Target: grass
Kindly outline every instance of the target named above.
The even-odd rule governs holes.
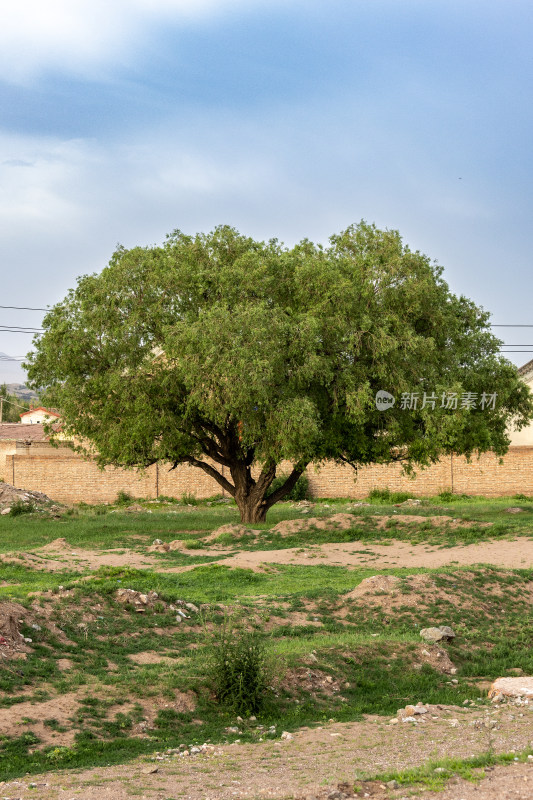
[[[430,790],[438,791],[443,789],[451,778],[456,776],[472,782],[478,782],[484,777],[486,768],[498,765],[504,765],[517,762],[528,763],[528,757],[532,754],[533,750],[529,748],[517,754],[516,752],[496,754],[490,751],[475,757],[464,759],[443,759],[430,761],[421,766],[399,771],[390,771],[369,777],[369,780],[384,783],[394,780],[401,786],[415,786]],[[356,780],[355,788],[360,788],[360,784]]]
[[[237,509],[229,504],[188,506],[167,502],[142,504],[151,514],[126,513],[123,506],[79,508],[55,521],[39,513],[0,518],[0,551],[6,554],[31,551],[61,536],[74,548],[121,548],[144,553],[154,539],[185,539],[199,551],[194,555],[175,552],[158,556],[160,567],[181,564],[195,568],[179,573],[106,566],[97,570],[46,572],[21,563],[1,563],[0,599],[14,599],[27,608],[27,619],[20,632],[33,640],[26,658],[0,662],[0,708],[36,700],[19,735],[0,740],[0,780],[66,767],[84,767],[123,762],[138,755],[178,744],[232,741],[224,729],[234,723],[234,712],[214,701],[207,666],[204,615],[215,633],[228,611],[240,614],[276,665],[277,676],[265,694],[260,721],[289,731],[329,719],[356,720],[369,713],[389,715],[415,698],[428,703],[458,704],[479,697],[478,681],[508,674],[516,667],[533,674],[533,621],[530,616],[533,571],[488,567],[378,570],[374,567],[349,569],[340,566],[267,564],[261,572],[209,563],[216,556],[206,547],[205,537],[221,525],[238,521]],[[280,520],[301,517],[301,509],[291,504],[279,504],[255,538],[231,539],[231,550],[314,545],[325,541],[382,542],[398,539],[448,544],[530,535],[533,507],[530,499],[432,498],[415,507],[391,505],[389,498],[374,498],[371,505],[353,510],[363,521],[350,531],[309,531],[282,538],[269,531]],[[435,624],[452,624],[458,636],[446,648],[457,669],[457,684],[420,660],[420,628]],[[60,695],[73,697],[73,719],[61,722],[51,713],[45,728],[60,737],[66,727],[75,731],[74,746],[38,742],[32,727],[39,701]],[[450,529],[426,523],[376,530],[375,517],[395,512],[431,516],[441,512],[460,519],[494,522],[491,528]],[[346,599],[345,594],[376,573],[400,578],[394,606]],[[117,603],[116,592],[120,587],[159,594],[158,602],[141,613]],[[170,605],[182,601],[209,606],[179,625]],[[326,516],[353,506],[346,501],[318,502],[308,516]],[[147,652],[167,657],[161,663],[137,663],[131,658]],[[194,698],[194,712],[178,705],[176,697]],[[240,740],[257,741],[257,733],[245,726]],[[527,509],[515,516],[504,509],[515,504]],[[70,661],[70,669],[59,670],[61,659]],[[422,772],[405,772],[422,783]],[[32,619],[39,619],[40,631],[32,627]]]

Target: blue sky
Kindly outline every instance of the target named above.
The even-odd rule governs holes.
[[[175,227],[191,233],[226,222],[260,239],[275,236],[290,244],[305,236],[319,242],[361,218],[400,230],[406,242],[442,264],[453,291],[467,294],[494,314],[494,322],[533,324],[529,300],[532,288],[532,57],[533,9],[532,3],[471,0],[284,0],[47,0],[22,0],[5,11],[0,34],[0,254],[2,274],[0,305],[45,306],[61,299],[78,275],[102,269],[118,241],[127,246],[156,243]],[[31,336],[0,331],[0,351],[17,357],[28,351]],[[40,325],[40,313],[0,310],[0,325]],[[506,343],[533,345],[533,329],[497,329]],[[0,381],[24,377],[14,364],[0,360]],[[533,357],[529,353],[509,356],[519,364]]]

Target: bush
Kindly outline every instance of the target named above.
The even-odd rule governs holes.
[[[309,481],[306,475],[304,473],[298,480],[292,490],[284,499],[292,501],[301,501],[309,498]],[[270,495],[284,484],[287,479],[287,475],[282,474],[275,478],[270,487],[268,495]]]
[[[448,490],[441,492],[437,495],[440,502],[451,502],[461,500],[468,500],[472,498],[466,494],[456,494]]]
[[[368,496],[368,500],[373,503],[384,503],[391,504],[404,502],[409,499],[413,499],[411,493],[401,492],[391,492],[388,488],[380,489],[376,489],[371,490]]]
[[[135,499],[130,493],[124,490],[120,490],[117,495],[115,503],[119,505],[126,505],[132,503]]]
[[[196,497],[196,496],[190,493],[184,493],[181,497],[180,503],[184,504],[196,506],[200,505],[199,504],[199,500]]]
[[[254,630],[250,631],[236,624],[234,619],[226,617],[221,625],[207,634],[207,666],[209,679],[216,698],[219,703],[241,714],[256,714],[261,708],[265,700],[269,684],[265,640],[261,632]]]
[[[29,513],[33,513],[38,510],[34,503],[29,502],[25,502],[21,500],[17,500],[11,505],[10,510],[10,516],[14,517],[23,514]]]

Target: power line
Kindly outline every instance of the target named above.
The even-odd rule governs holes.
[[[26,307],[8,306],[0,305],[0,308],[5,309],[25,310],[38,311],[47,311],[50,309],[46,308]]]
[[[0,397],[1,400],[6,403],[12,405],[16,407],[21,408],[24,410],[26,410],[28,409],[24,406],[9,400],[8,400],[4,397]]]

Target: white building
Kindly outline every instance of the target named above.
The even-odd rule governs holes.
[[[39,407],[20,414],[21,424],[27,425],[32,424],[42,424],[46,422],[51,422],[60,419],[60,415],[55,412],[42,407]]]

